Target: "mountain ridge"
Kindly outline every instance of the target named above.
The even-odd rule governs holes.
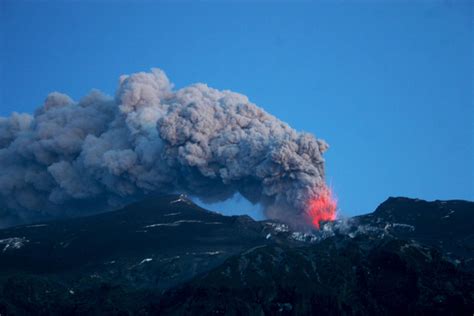
[[[226,216],[201,208],[182,195],[168,195],[131,204],[119,210],[80,218],[12,227],[0,230],[0,313],[8,315],[101,314],[276,314],[301,315],[323,311],[329,314],[391,314],[398,313],[467,314],[474,309],[474,297],[472,232],[468,223],[474,223],[474,203],[466,201],[426,201],[404,198],[389,198],[372,213],[324,223],[319,231],[297,232],[284,223],[269,220],[255,221],[247,216]],[[395,297],[394,302],[386,299],[387,295]],[[406,290],[410,295],[398,295]]]

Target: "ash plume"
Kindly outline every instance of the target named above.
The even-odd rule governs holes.
[[[154,68],[151,73],[138,73],[120,78],[118,89],[114,98],[105,95],[98,91],[93,91],[77,102],[66,95],[56,92],[49,94],[44,103],[33,115],[13,113],[10,117],[0,117],[0,226],[31,222],[42,218],[75,216],[119,207],[125,203],[151,194],[186,193],[207,202],[224,200],[238,192],[253,203],[262,203],[267,217],[289,222],[302,214],[309,199],[317,195],[324,186],[324,161],[322,154],[329,147],[324,141],[306,133],[299,133],[248,100],[246,96],[226,90],[220,91],[199,83],[174,91],[173,86],[163,71]]]

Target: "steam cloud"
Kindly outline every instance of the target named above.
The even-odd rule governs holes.
[[[298,133],[286,124],[250,102],[246,96],[229,91],[220,91],[203,84],[195,84],[176,91],[163,71],[154,68],[151,73],[140,73],[121,77],[115,99],[94,90],[78,102],[63,94],[52,92],[34,115],[13,113],[10,117],[0,117],[0,227],[29,222],[47,217],[73,216],[118,207],[131,200],[138,199],[148,194],[187,193],[208,202],[224,200],[239,192],[252,202],[262,204],[268,217],[288,221],[302,213],[308,200],[317,195],[324,186],[324,160],[321,154],[329,147],[325,142],[305,133]]]

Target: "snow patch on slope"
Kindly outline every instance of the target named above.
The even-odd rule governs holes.
[[[14,237],[10,238],[2,239],[0,241],[0,245],[5,245],[3,249],[3,252],[5,252],[10,249],[18,249],[22,248],[25,244],[29,242],[25,237]]]

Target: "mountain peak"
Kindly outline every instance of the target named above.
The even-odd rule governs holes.
[[[442,314],[448,311],[462,315],[474,305],[469,295],[474,290],[473,229],[474,203],[463,201],[439,201],[429,202],[401,197],[391,197],[379,206],[375,212],[344,221],[327,222],[320,231],[306,233],[294,231],[286,224],[269,220],[258,222],[247,216],[226,216],[203,209],[181,194],[147,198],[116,211],[84,217],[17,227],[0,230],[0,314],[101,314],[114,311],[126,314],[150,314],[182,312],[199,314],[203,312],[238,314],[290,314],[295,311],[311,314],[318,312],[341,314],[357,311],[361,314],[392,313],[397,310],[402,314]],[[333,233],[338,225],[341,233]]]

